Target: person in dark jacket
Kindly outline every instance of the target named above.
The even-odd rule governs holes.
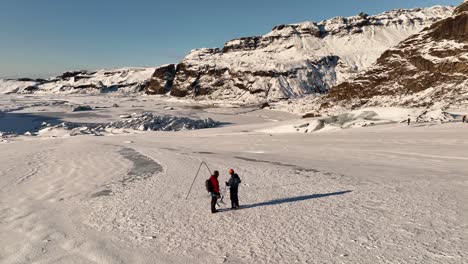
[[[466,119],[466,115],[465,114],[462,118],[462,123],[465,123]]]
[[[211,212],[213,213],[217,213],[218,211],[216,208],[217,201],[221,196],[220,197],[219,183],[218,179],[219,173],[218,171],[214,171],[212,176],[210,178],[212,189],[213,190],[211,193]]]
[[[231,176],[231,177],[227,183],[226,181],[226,185],[230,187],[230,197],[231,201],[232,209],[236,209],[240,207],[239,205],[238,192],[239,185],[241,182],[241,180],[239,176],[235,173],[233,169],[229,169],[228,172]]]

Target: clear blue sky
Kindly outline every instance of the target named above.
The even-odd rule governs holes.
[[[219,0],[181,0],[177,1],[135,0],[0,0],[0,77],[10,78],[27,76],[36,77],[50,76],[70,69],[87,69],[108,68],[124,66],[156,66],[161,64],[178,62],[192,49],[203,47],[219,47],[232,38],[265,34],[275,25],[305,21],[318,21],[336,16],[352,16],[362,11],[370,14],[374,14],[396,8],[426,7],[436,5],[459,5],[463,0],[328,0],[324,1],[308,0],[237,0],[233,1]]]

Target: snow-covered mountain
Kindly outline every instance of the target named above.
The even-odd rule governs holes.
[[[195,96],[200,99],[215,100],[225,100],[248,103],[254,103],[298,97],[308,94],[327,92],[330,87],[349,79],[368,67],[386,50],[413,34],[434,23],[449,16],[453,12],[453,7],[434,7],[423,9],[419,8],[408,10],[400,9],[373,16],[362,14],[348,18],[338,17],[317,23],[313,22],[277,26],[269,33],[263,36],[241,38],[228,41],[223,48],[203,49],[194,50],[177,65],[167,65],[157,70],[147,90],[150,94],[170,92],[171,95],[180,97]]]
[[[468,105],[468,2],[465,2],[454,10],[453,15],[432,25],[421,32],[408,38],[395,47],[384,52],[377,61],[377,63],[351,81],[342,83],[330,90],[330,94],[326,97],[320,108],[332,108],[341,107],[347,109],[374,106],[392,106],[442,108],[447,107],[462,107]]]
[[[47,79],[17,79],[11,80],[0,79],[0,94],[15,93],[100,93],[114,91],[118,91],[124,93],[131,93],[142,92],[146,86],[155,69],[156,68],[120,68],[122,69],[105,70],[101,70],[93,72],[87,71],[80,71],[66,72],[59,76]]]
[[[0,93],[97,93],[108,92],[162,94],[169,93],[178,97],[194,97],[201,100],[220,101],[228,101],[232,103],[256,103],[301,97],[305,95],[328,92],[329,88],[350,79],[369,67],[383,52],[411,35],[419,32],[424,28],[451,15],[454,7],[437,7],[421,9],[399,9],[372,16],[363,13],[352,17],[338,17],[316,23],[312,22],[275,26],[271,32],[263,36],[247,37],[229,41],[221,48],[194,50],[178,64],[170,64],[155,68],[127,68],[112,70],[101,70],[94,72],[83,71],[67,72],[60,76],[43,80],[22,79],[12,80],[0,80]]]

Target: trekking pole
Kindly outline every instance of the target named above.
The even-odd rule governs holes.
[[[187,194],[186,199],[187,200],[192,189],[197,177],[198,177],[199,172],[203,164],[205,164],[205,165],[210,173],[211,175],[211,171],[208,166],[203,160],[200,164],[196,174],[195,175],[194,179],[189,190]]]
[[[206,164],[205,165],[211,175],[213,175],[207,163],[203,161],[202,164]]]
[[[189,190],[187,194],[186,199],[187,200],[194,184],[196,180],[196,179],[198,176],[198,174],[202,166],[203,162],[201,162],[198,169],[196,174],[195,175],[194,179]]]
[[[227,187],[225,185],[222,192],[222,194],[221,198],[219,202],[226,205],[226,202],[225,204],[224,199],[226,192]]]

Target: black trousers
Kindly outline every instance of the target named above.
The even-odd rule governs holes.
[[[212,197],[211,202],[211,211],[212,213],[216,212],[216,208],[217,200],[218,199],[216,195],[214,194],[212,194],[211,197]]]
[[[239,207],[238,190],[237,188],[231,188],[230,190],[230,194],[231,204],[232,208]]]

